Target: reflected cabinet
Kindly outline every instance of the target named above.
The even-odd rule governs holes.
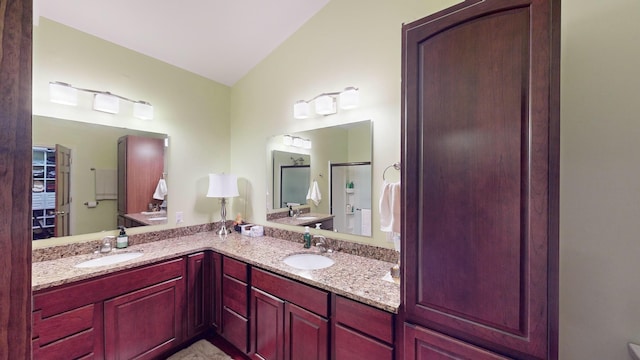
[[[557,359],[558,258],[559,54],[559,2],[551,0],[509,1],[497,0],[467,1],[436,14],[403,26],[403,151],[402,155],[403,197],[403,322],[402,327],[404,359],[458,358],[489,359]]]

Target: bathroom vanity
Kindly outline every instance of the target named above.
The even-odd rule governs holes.
[[[375,354],[376,358],[393,359],[395,355],[393,326],[400,301],[398,285],[383,279],[391,263],[337,252],[329,255],[334,261],[333,266],[317,270],[301,270],[286,265],[282,260],[288,255],[303,252],[302,244],[268,237],[251,238],[235,234],[222,238],[211,231],[193,235],[136,245],[117,252],[143,251],[144,256],[114,265],[78,269],[75,265],[98,255],[81,255],[33,263],[34,310],[33,315],[33,345],[34,359],[55,358],[153,358],[169,354],[179,346],[211,329],[215,331],[240,350],[251,357],[269,359],[297,358],[297,354],[316,354],[318,358],[349,358],[358,355]]]

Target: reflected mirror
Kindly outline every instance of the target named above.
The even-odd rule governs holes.
[[[32,227],[34,240],[72,235],[78,235],[116,229],[120,225],[127,227],[166,224],[167,190],[165,175],[164,143],[168,135],[41,116],[33,116],[32,199]]]
[[[372,138],[372,122],[368,120],[352,123],[275,136],[267,140],[268,168],[269,209],[266,221],[289,225],[308,226],[343,233],[371,237],[371,218],[372,196],[371,192]],[[288,205],[292,205],[293,216],[290,216]]]

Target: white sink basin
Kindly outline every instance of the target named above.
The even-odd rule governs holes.
[[[304,221],[309,220],[313,220],[317,218],[318,217],[310,216],[299,216],[295,219]]]
[[[333,259],[327,257],[319,254],[304,253],[302,254],[296,254],[290,255],[283,259],[284,263],[290,266],[300,270],[313,270],[326,268],[331,266],[335,263]]]
[[[149,221],[156,221],[167,220],[167,219],[166,215],[165,217],[156,217],[148,218]]]
[[[75,267],[81,268],[85,268],[102,266],[111,265],[130,260],[137,258],[144,254],[141,252],[131,252],[125,253],[111,255],[85,261],[75,265]]]

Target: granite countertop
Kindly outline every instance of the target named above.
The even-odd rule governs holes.
[[[130,213],[124,214],[124,216],[133,220],[140,223],[147,225],[159,225],[167,223],[167,215],[166,211],[159,211],[152,214],[138,213]]]
[[[288,225],[301,226],[312,226],[318,223],[334,218],[334,215],[330,214],[312,213],[303,213],[296,217],[283,217],[274,219],[270,221]],[[309,217],[313,217],[313,219],[308,219]]]
[[[301,243],[283,240],[270,237],[248,237],[234,233],[223,238],[212,232],[203,232],[196,234],[147,243],[114,250],[109,255],[126,252],[141,251],[145,254],[135,259],[112,265],[89,268],[75,268],[75,264],[105,255],[93,254],[79,255],[48,261],[34,262],[32,268],[32,290],[37,291],[60,285],[91,278],[204,250],[212,250],[269,271],[303,282],[396,314],[400,303],[400,290],[398,284],[383,279],[393,264],[388,262],[337,252],[326,255],[334,259],[335,264],[328,268],[316,270],[298,270],[283,263],[282,259],[291,254],[309,252],[317,252],[316,248],[304,249]]]

